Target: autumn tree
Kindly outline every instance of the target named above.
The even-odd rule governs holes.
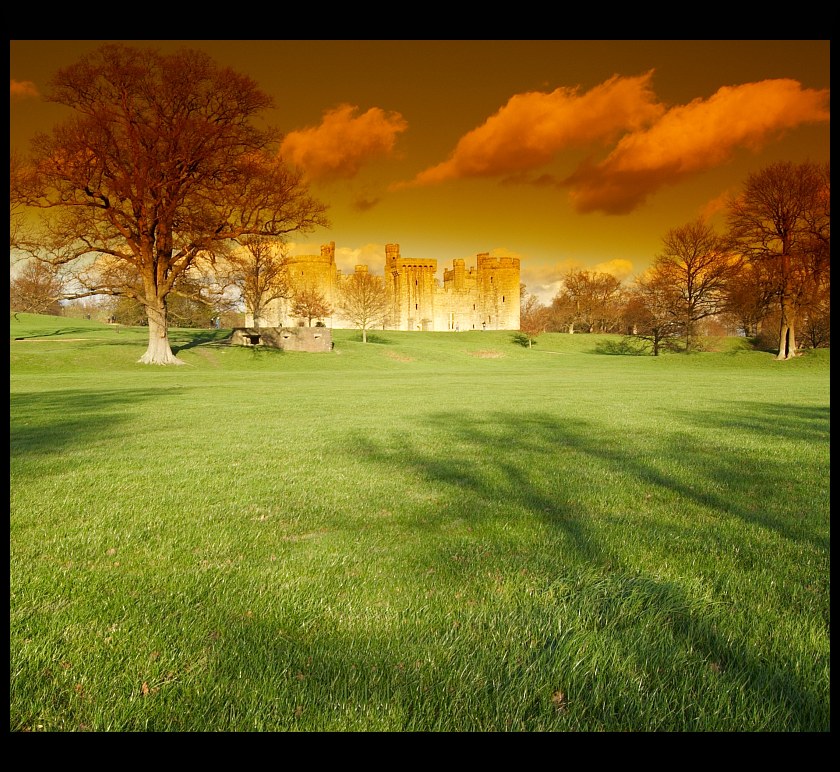
[[[774,283],[767,275],[770,265],[766,263],[753,263],[741,262],[739,269],[728,281],[724,296],[721,316],[738,330],[748,337],[755,338],[762,330],[762,326],[774,307],[774,293],[772,289]]]
[[[549,328],[552,331],[574,333],[574,327],[577,313],[574,301],[561,289],[552,299],[547,311]]]
[[[621,304],[621,281],[611,274],[603,272],[573,269],[567,272],[563,279],[563,286],[554,299],[552,305],[552,315],[555,322],[567,328],[569,333],[574,333],[576,325],[587,332],[605,332],[613,330]]]
[[[530,349],[533,343],[538,336],[545,331],[548,320],[548,309],[536,295],[527,293],[522,290],[520,308],[520,330],[527,340],[527,345]]]
[[[167,297],[167,315],[169,327],[207,327],[213,318],[228,309],[232,303],[231,299],[222,297],[215,284],[191,269],[180,277]],[[109,283],[115,285],[121,281],[123,289],[121,293],[95,297],[113,320],[127,326],[148,326],[148,315],[142,300],[142,284],[136,276],[132,288],[130,276],[109,277]],[[87,298],[76,300],[76,305],[84,302]]]
[[[228,285],[237,289],[246,309],[253,317],[253,326],[259,329],[266,307],[272,302],[290,298],[292,293],[288,273],[288,259],[283,241],[277,238],[255,234],[242,237],[240,247],[232,250],[220,261],[224,266],[222,271]]]
[[[366,271],[357,271],[342,281],[339,290],[338,309],[342,315],[356,327],[361,330],[363,342],[367,343],[367,330],[376,325],[382,324],[388,315],[389,303],[383,277],[370,274]]]
[[[629,292],[626,304],[623,311],[623,316],[629,335],[650,343],[653,356],[658,356],[665,345],[680,334],[680,326],[674,317],[673,311],[677,293],[674,284],[649,268],[647,271],[637,278]]]
[[[142,326],[147,324],[148,318],[142,305],[137,301],[124,295],[109,297],[108,308],[110,312],[109,320],[120,325],[131,326]]]
[[[322,320],[332,314],[333,310],[324,295],[312,287],[299,290],[294,296],[292,310],[293,315],[307,320],[307,325],[311,327],[313,320]]]
[[[669,230],[663,239],[663,250],[653,261],[648,281],[664,288],[671,287],[673,292],[660,294],[661,299],[670,298],[670,308],[666,309],[675,324],[679,327],[686,352],[699,348],[698,323],[721,312],[724,307],[725,294],[729,280],[738,274],[739,263],[727,250],[724,241],[706,221],[698,219],[685,225]]]
[[[14,274],[10,279],[10,310],[14,312],[22,312],[40,314],[59,315],[61,311],[60,301],[64,298],[64,283],[54,267],[37,259],[30,259],[21,265],[17,266]]]
[[[811,348],[825,348],[830,347],[830,287],[823,284],[814,296],[806,309],[804,309],[800,326],[803,335],[804,345]]]
[[[729,235],[732,247],[753,264],[766,264],[762,274],[771,281],[769,288],[773,295],[780,315],[777,360],[786,360],[797,356],[796,319],[802,309],[820,295],[820,289],[827,284],[830,258],[830,177],[828,164],[777,162],[749,176],[740,194],[730,202],[728,209]]]
[[[271,98],[248,77],[216,65],[205,53],[187,49],[171,54],[109,43],[54,75],[47,99],[72,109],[73,117],[33,139],[28,170],[12,188],[12,201],[42,210],[41,232],[31,238],[17,239],[16,246],[55,265],[76,266],[77,297],[107,294],[134,297],[146,310],[150,341],[140,363],[181,364],[169,347],[167,299],[181,276],[202,259],[211,265],[229,243],[252,235],[277,237],[327,224],[324,205],[309,196],[300,171],[287,167],[276,156],[280,134],[255,122],[263,111],[273,106]]]

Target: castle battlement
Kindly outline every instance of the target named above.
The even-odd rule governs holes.
[[[520,270],[520,262],[519,258],[507,257],[490,257],[488,253],[477,254],[477,264],[479,268],[487,270],[495,269],[516,270]]]
[[[324,265],[329,266],[334,264],[334,256],[320,254],[322,255],[305,255],[291,256],[287,258],[287,264],[290,265],[306,264],[319,265]]]
[[[475,266],[467,267],[464,259],[453,259],[451,268],[444,268],[442,284],[436,277],[438,259],[403,258],[398,243],[385,244],[384,275],[390,310],[384,329],[405,330],[440,330],[519,329],[520,259],[510,257],[492,257],[487,253],[478,253]],[[317,290],[335,310],[338,304],[341,281],[348,280],[335,265],[335,242],[321,246],[321,255],[304,255],[289,258],[289,281],[293,294],[298,289]],[[303,322],[292,315],[293,299],[282,299],[269,303],[260,321],[266,327],[293,327]],[[320,320],[330,327],[342,328],[350,325],[334,311],[333,316]],[[368,265],[355,265],[355,273],[368,272]],[[246,324],[253,324],[253,318],[246,313]]]

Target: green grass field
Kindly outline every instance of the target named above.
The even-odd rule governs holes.
[[[229,347],[224,330],[173,330],[170,337],[186,367],[139,366],[148,333],[81,320],[20,314],[10,320],[10,722],[11,731],[458,731],[830,731],[830,357],[822,350],[782,363],[735,340],[722,341],[714,353],[654,357],[607,355],[612,336],[545,334],[531,350],[514,343],[510,332],[419,333],[377,332],[366,345],[354,331],[334,330],[335,351],[313,354]]]

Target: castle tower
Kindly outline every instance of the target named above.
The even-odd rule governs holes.
[[[400,257],[399,244],[386,244],[385,271],[385,279],[391,313],[386,326],[391,329],[408,330],[435,330],[435,303],[437,260],[419,260]]]
[[[506,257],[490,257],[488,253],[479,253],[477,257],[477,307],[481,326],[485,329],[507,329],[518,330],[520,325],[520,262],[518,258]]]
[[[335,261],[335,241],[321,246],[321,255],[303,255],[288,257],[287,262],[287,272],[291,297],[277,299],[268,304],[264,314],[263,326],[292,327],[301,325],[303,321],[293,315],[294,301],[294,293],[302,291],[314,291],[320,294],[334,310],[338,299],[338,271]],[[328,317],[322,320],[328,326],[333,327],[333,317]],[[250,320],[246,314],[246,324]]]

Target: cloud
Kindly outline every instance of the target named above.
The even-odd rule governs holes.
[[[571,271],[579,271],[584,270],[593,273],[607,273],[622,281],[630,277],[633,271],[633,265],[631,261],[624,259],[615,259],[599,263],[593,266],[583,265],[581,261],[571,258],[567,258],[549,265],[537,263],[523,259],[521,266],[521,280],[526,286],[526,293],[536,295],[540,301],[546,305],[550,304],[558,292],[562,290],[564,277]]]
[[[733,196],[737,195],[737,190],[733,188],[728,188],[706,203],[701,210],[699,215],[704,221],[708,222],[716,216],[726,211],[730,203]]]
[[[359,248],[344,247],[336,247],[336,265],[345,274],[354,273],[356,265],[367,265],[371,274],[382,275],[384,270],[385,248],[384,244],[368,243]]]
[[[358,116],[358,106],[343,104],[324,112],[323,119],[319,125],[291,132],[282,141],[279,153],[284,160],[302,169],[309,181],[324,181],[354,178],[365,164],[374,159],[392,155],[397,135],[408,128],[408,123],[399,112],[387,112],[379,108],[372,108]]]
[[[591,270],[598,273],[606,273],[612,275],[621,282],[633,273],[633,263],[626,259],[618,258],[594,265]]]
[[[549,304],[561,288],[564,275],[569,271],[583,269],[582,263],[576,260],[568,258],[552,264],[543,264],[523,259],[521,263],[521,281],[526,287],[526,292],[537,296],[542,303]]]
[[[353,210],[359,213],[363,213],[371,210],[377,206],[381,201],[381,197],[374,197],[372,198],[361,195],[359,195],[352,201],[351,205]]]
[[[18,81],[10,78],[10,98],[18,100],[36,98],[40,96],[38,89],[32,81]]]
[[[550,93],[531,92],[515,95],[495,114],[460,139],[450,157],[444,162],[420,172],[412,181],[399,184],[393,187],[429,185],[460,178],[515,175],[546,165],[563,149],[611,143],[627,131],[637,131],[654,122],[665,112],[665,107],[657,103],[651,85],[653,70],[636,78],[615,76],[581,95],[578,88],[558,88]]]
[[[803,124],[830,120],[829,89],[803,89],[796,80],[779,79],[721,88],[707,100],[697,99],[686,105],[672,108],[650,128],[625,135],[603,162],[584,164],[563,182],[572,188],[570,196],[577,211],[581,213],[599,211],[609,214],[626,214],[637,208],[653,193],[663,187],[727,162],[740,147],[756,151],[789,130]]]

